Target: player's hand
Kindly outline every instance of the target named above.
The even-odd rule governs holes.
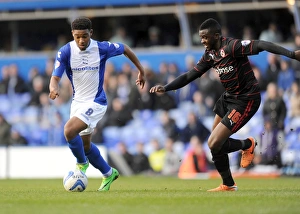
[[[300,50],[296,50],[295,53],[295,59],[299,61],[300,61]]]
[[[139,73],[138,76],[137,80],[136,81],[136,85],[140,85],[143,90],[145,83],[145,81],[144,76]]]
[[[152,93],[158,92],[163,93],[165,92],[165,90],[164,86],[160,85],[155,85],[157,86],[153,86],[150,90],[149,92]]]
[[[56,99],[59,95],[60,94],[56,91],[50,91],[49,96],[49,98],[53,100]]]

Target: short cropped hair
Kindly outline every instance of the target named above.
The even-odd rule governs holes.
[[[91,30],[92,28],[92,23],[90,19],[86,17],[79,17],[77,18],[72,22],[71,27],[72,30],[87,30],[85,29]]]
[[[215,19],[211,18],[210,18],[206,20],[200,25],[199,30],[207,29],[211,32],[213,33],[217,33],[221,34],[221,26]]]

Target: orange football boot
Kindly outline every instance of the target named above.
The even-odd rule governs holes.
[[[252,142],[252,145],[247,149],[242,151],[242,155],[240,165],[243,168],[247,168],[251,163],[254,158],[254,150],[257,144],[257,141],[252,137],[247,138]]]
[[[218,187],[213,189],[207,190],[209,192],[214,192],[229,191],[237,191],[238,189],[237,185],[235,183],[233,186],[229,186],[222,184]]]

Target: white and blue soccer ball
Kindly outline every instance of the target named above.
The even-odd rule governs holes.
[[[82,171],[78,170],[71,170],[64,176],[63,181],[63,185],[66,190],[70,192],[83,192],[87,187],[88,183],[88,179],[86,175]]]

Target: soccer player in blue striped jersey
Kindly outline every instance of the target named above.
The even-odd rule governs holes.
[[[215,69],[219,76],[220,80],[224,87],[225,91],[218,100],[213,109],[216,115],[214,120],[211,134],[208,140],[208,145],[212,154],[214,164],[222,179],[223,183],[216,188],[208,190],[213,192],[218,191],[237,191],[237,186],[235,183],[230,170],[228,154],[242,149],[241,167],[245,168],[250,165],[254,157],[254,151],[257,141],[252,137],[242,140],[229,137],[243,127],[253,116],[257,111],[261,102],[260,88],[253,72],[248,56],[257,54],[262,51],[267,51],[276,54],[282,55],[300,61],[300,51],[290,51],[280,46],[270,42],[259,40],[245,40],[223,37],[221,34],[221,25],[215,20],[210,18],[206,20],[200,25],[199,34],[202,43],[206,49],[202,57],[194,68],[176,78],[176,79],[164,86],[160,85],[156,85],[150,89],[150,93],[161,92],[161,93],[178,89],[186,85],[192,81],[200,77],[211,68]]]
[[[107,99],[103,87],[105,67],[106,62],[109,58],[123,54],[130,59],[139,71],[136,84],[143,88],[145,83],[144,74],[144,70],[139,60],[130,47],[125,44],[117,43],[111,43],[107,41],[96,41],[91,38],[93,32],[91,19],[85,17],[79,17],[73,21],[71,25],[72,35],[74,39],[59,49],[56,56],[55,67],[50,81],[49,88],[50,92],[49,97],[53,100],[59,96],[59,83],[62,76],[65,72],[70,81],[73,89],[73,96],[70,113],[70,118],[66,123],[64,127],[64,134],[70,149],[77,160],[76,168],[85,173],[90,163],[104,175],[99,191],[108,191],[112,182],[119,177],[119,172],[108,164],[101,155],[99,149],[91,141],[91,135],[96,125],[103,117],[107,108]]]

